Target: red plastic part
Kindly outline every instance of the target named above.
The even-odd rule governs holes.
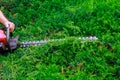
[[[5,46],[6,44],[6,36],[4,31],[2,30],[0,30],[0,42],[2,42]]]

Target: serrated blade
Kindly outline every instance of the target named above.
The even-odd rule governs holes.
[[[38,41],[32,41],[22,42],[20,43],[20,47],[28,47],[33,45],[36,46],[41,45],[46,43],[48,41],[42,40]]]
[[[66,40],[64,39],[53,39],[49,40],[45,40],[35,41],[31,41],[21,42],[20,45],[19,43],[20,47],[28,47],[33,45],[36,46],[44,44],[48,42],[61,41]],[[82,41],[95,41],[99,39],[95,36],[94,37],[90,36],[91,37],[78,37],[77,39],[81,40]]]

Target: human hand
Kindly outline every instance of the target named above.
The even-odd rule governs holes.
[[[12,22],[8,21],[7,20],[4,24],[6,28],[9,27],[10,27],[10,32],[13,32],[15,27],[15,24]]]

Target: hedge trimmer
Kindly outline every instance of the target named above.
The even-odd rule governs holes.
[[[16,49],[20,47],[27,47],[33,45],[38,46],[36,45],[41,45],[45,43],[50,42],[59,41],[64,40],[66,39],[58,39],[46,40],[34,41],[30,41],[22,42],[18,43],[18,37],[12,37],[12,36],[9,30],[10,30],[9,26],[6,31],[5,33],[4,30],[0,30],[0,53],[8,51],[9,52],[11,52]],[[91,37],[93,36],[89,37],[81,37],[83,38],[78,37],[78,39],[85,41],[87,40],[88,41],[93,41],[99,39],[96,37]]]

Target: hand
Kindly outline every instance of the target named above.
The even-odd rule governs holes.
[[[15,27],[15,24],[13,22],[7,21],[3,24],[7,27],[5,28],[10,27],[10,32],[13,32]]]

